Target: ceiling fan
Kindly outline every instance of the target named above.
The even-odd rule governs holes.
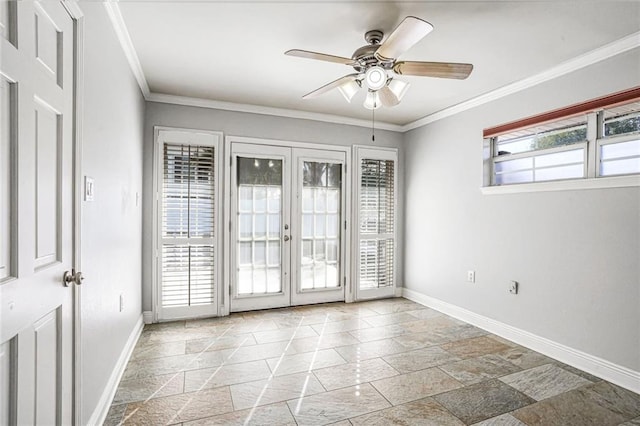
[[[433,26],[424,20],[408,15],[381,44],[385,33],[379,30],[373,30],[366,32],[364,37],[368,44],[357,49],[350,58],[342,57],[309,51],[296,49],[285,52],[286,55],[337,63],[353,67],[356,72],[342,77],[304,95],[303,99],[312,98],[337,88],[349,103],[361,87],[367,88],[367,96],[363,105],[369,109],[376,109],[381,106],[390,107],[397,105],[407,91],[409,83],[396,79],[394,74],[457,79],[467,79],[473,68],[473,64],[457,63],[402,61],[397,61],[398,57],[408,50],[433,30]]]

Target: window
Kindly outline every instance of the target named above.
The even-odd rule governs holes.
[[[180,131],[160,130],[158,134],[159,159],[158,252],[157,282],[156,286],[158,319],[168,319],[217,314],[217,250],[218,228],[217,224],[218,170],[218,135]]]
[[[602,123],[601,131],[602,137],[598,139],[599,166],[598,171],[599,176],[610,176],[640,173],[640,101],[606,109],[602,113]]]
[[[484,163],[489,170],[484,186],[498,186],[529,183],[640,174],[640,103],[637,99],[640,94],[640,88],[628,91],[509,124],[485,130],[485,144],[488,148],[489,161]]]
[[[393,295],[395,291],[396,211],[396,185],[397,153],[393,151],[369,149],[362,148],[357,150],[356,160],[358,169],[357,174],[357,236],[358,248],[356,262],[357,297],[360,299]]]

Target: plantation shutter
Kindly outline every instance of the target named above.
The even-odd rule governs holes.
[[[215,304],[215,240],[216,236],[215,221],[215,148],[211,146],[202,146],[174,143],[163,143],[163,171],[161,241],[161,272],[160,301],[162,309],[177,307],[189,307]]]
[[[358,157],[358,234],[359,253],[358,260],[358,288],[360,297],[383,297],[395,293],[395,255],[396,243],[395,239],[396,217],[396,165],[397,161],[395,151],[360,149]]]

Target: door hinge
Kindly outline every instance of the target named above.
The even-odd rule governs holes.
[[[344,229],[347,230],[347,222],[345,219],[344,224]]]
[[[229,221],[229,231],[231,234],[232,230],[232,223],[233,222]]]
[[[346,287],[346,277],[347,276],[343,277],[343,286]]]
[[[233,156],[230,156],[230,166],[232,166],[233,162]]]

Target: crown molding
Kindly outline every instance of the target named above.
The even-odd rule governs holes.
[[[110,0],[103,3],[109,18],[130,66],[132,72],[140,88],[145,99],[150,95],[150,90],[136,51],[134,47],[127,28],[121,13],[117,0]]]
[[[249,113],[275,116],[324,122],[370,128],[372,123],[368,120],[359,119],[335,115],[305,111],[253,105],[228,102],[197,98],[172,95],[157,93],[151,93],[146,98],[147,101],[179,105]],[[382,122],[376,122],[375,127],[378,129],[400,132],[403,126],[394,124]]]
[[[229,102],[156,93],[151,92],[119,7],[119,0],[108,0],[104,5],[130,66],[146,101],[172,104],[285,117],[364,127],[371,127],[371,122],[367,120],[352,118],[329,114]],[[381,122],[377,123],[377,128],[403,133],[479,106],[513,94],[594,64],[636,48],[640,47],[640,31],[639,31],[569,60],[542,72],[496,89],[403,125]]]
[[[513,94],[594,64],[633,49],[640,47],[640,32],[636,32],[613,42],[564,62],[547,70],[529,77],[510,84],[442,110],[402,126],[401,132],[406,132],[428,124]]]

